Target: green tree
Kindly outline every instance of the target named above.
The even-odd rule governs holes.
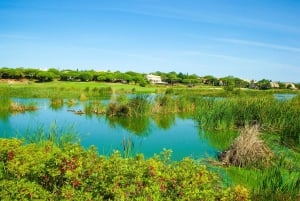
[[[24,74],[25,78],[30,79],[36,79],[36,75],[38,74],[39,70],[38,69],[30,68],[26,68],[28,69],[24,69]]]
[[[261,90],[266,90],[271,88],[271,84],[270,80],[264,79],[263,79],[257,82],[258,89],[259,88]]]
[[[92,80],[93,78],[93,77],[92,73],[88,72],[80,72],[79,77],[80,80],[84,82],[87,82]]]
[[[217,78],[211,75],[206,75],[208,76],[204,76],[202,79],[204,84],[215,86],[218,86],[219,84],[219,82]]]
[[[52,72],[43,71],[39,71],[41,72],[37,73],[37,78],[39,82],[48,82],[53,81],[53,80],[55,76]]]
[[[70,70],[63,70],[60,75],[60,79],[64,81],[73,81],[79,79],[79,77],[80,73],[76,71]]]

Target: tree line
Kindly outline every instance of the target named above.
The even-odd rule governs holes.
[[[50,68],[46,70],[39,69],[33,68],[14,68],[2,67],[0,70],[0,79],[14,79],[18,80],[25,79],[34,80],[38,82],[50,82],[54,80],[67,81],[80,81],[85,82],[94,81],[116,83],[116,82],[125,83],[131,83],[138,84],[141,86],[145,86],[150,83],[146,78],[146,74],[131,71],[123,72],[117,71],[113,72],[109,71],[81,70],[73,70],[69,69],[59,70],[55,68]],[[211,75],[207,75],[201,77],[195,74],[185,74],[181,72],[178,73],[173,71],[168,73],[158,71],[150,73],[152,74],[160,76],[163,82],[172,85],[179,84],[183,84],[192,87],[200,84],[212,86],[223,86],[227,90],[232,90],[235,88],[245,88],[268,89],[272,88],[271,81],[272,80],[264,79],[257,81],[246,81],[237,77],[232,76],[228,76],[220,78],[215,77]],[[290,88],[285,83],[277,82],[276,88]],[[294,85],[298,88],[300,88],[300,83]]]

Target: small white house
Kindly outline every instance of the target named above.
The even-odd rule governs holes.
[[[275,82],[270,82],[271,88],[280,88],[279,83]]]
[[[288,82],[286,84],[285,82],[285,87],[291,89],[295,90],[296,89],[297,89],[294,83]]]
[[[148,74],[147,76],[146,74],[146,79],[152,84],[165,84],[165,82],[162,82],[161,76],[154,75],[152,74]]]

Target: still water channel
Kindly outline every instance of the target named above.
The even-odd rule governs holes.
[[[81,145],[87,148],[93,145],[96,146],[100,154],[109,155],[114,150],[118,150],[122,152],[124,151],[123,141],[129,139],[133,144],[133,153],[143,153],[146,157],[150,157],[157,153],[160,153],[164,148],[173,150],[172,160],[179,160],[187,156],[197,158],[216,157],[219,150],[210,144],[203,133],[198,127],[196,122],[191,117],[173,116],[159,116],[148,118],[114,118],[108,118],[103,115],[91,115],[81,114],[83,115],[74,114],[73,110],[83,110],[86,103],[78,101],[76,105],[68,106],[65,104],[57,108],[52,107],[50,99],[13,99],[14,102],[24,103],[28,102],[33,103],[38,107],[38,111],[5,115],[1,115],[0,122],[0,137],[8,137],[21,136],[25,133],[33,133],[42,127],[46,132],[54,125],[60,130],[71,130],[79,135]]]

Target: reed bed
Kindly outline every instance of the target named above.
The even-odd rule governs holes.
[[[14,113],[18,112],[33,111],[37,110],[37,107],[34,105],[30,104],[26,105],[15,102],[12,102],[10,105],[10,112]]]
[[[200,126],[207,129],[216,129],[223,130],[243,128],[247,125],[252,125],[259,124],[262,130],[279,134],[283,143],[299,145],[300,143],[300,112],[299,95],[291,100],[283,101],[275,100],[273,96],[267,96],[255,97],[242,96],[223,98],[203,98],[198,102],[196,118],[198,121]]]

